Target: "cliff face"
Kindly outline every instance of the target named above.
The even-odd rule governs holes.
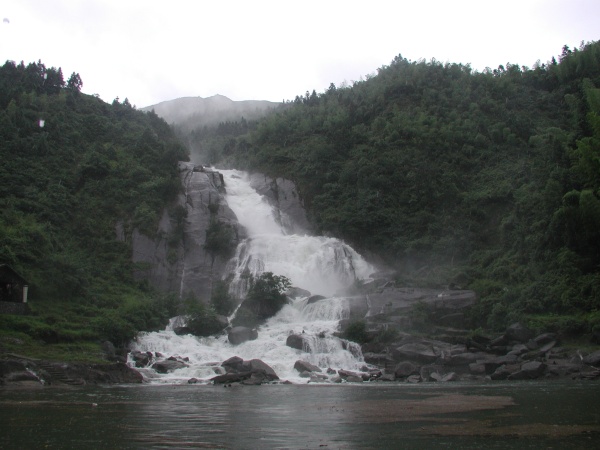
[[[134,230],[133,236],[133,260],[137,265],[136,277],[147,280],[153,287],[166,292],[174,292],[183,297],[190,292],[203,301],[210,300],[212,281],[221,277],[228,257],[212,253],[205,248],[208,230],[211,220],[232,228],[234,245],[244,231],[239,229],[236,216],[227,205],[224,196],[224,184],[220,173],[199,168],[190,163],[181,162],[179,167],[184,191],[179,197],[175,206],[165,210],[155,240]]]
[[[303,203],[299,196],[295,185],[292,181],[281,178],[274,179],[261,174],[257,173],[251,175],[250,184],[255,190],[266,198],[273,207],[279,221],[285,231],[289,234],[311,234],[313,228],[307,218]]]
[[[136,265],[136,277],[141,280],[146,280],[155,288],[164,292],[173,292],[182,298],[191,292],[197,298],[207,303],[210,299],[213,281],[219,279],[223,276],[229,256],[226,252],[216,252],[207,250],[207,233],[211,224],[218,223],[220,227],[228,227],[231,231],[231,245],[233,249],[245,235],[245,231],[228,205],[225,198],[226,188],[221,173],[189,163],[181,162],[179,166],[184,193],[179,196],[176,205],[166,209],[160,222],[156,238],[151,238],[134,230],[132,237],[133,249],[133,260]],[[251,185],[271,203],[278,218],[288,234],[304,234],[309,232],[311,228],[294,184],[290,181],[279,178],[274,180],[261,174],[254,174],[251,178]]]

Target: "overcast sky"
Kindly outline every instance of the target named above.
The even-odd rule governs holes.
[[[531,67],[538,60],[544,63],[560,53],[563,45],[578,47],[581,42],[600,40],[600,0],[414,0],[410,1],[378,0],[347,1],[185,0],[1,0],[0,61],[30,62],[40,60],[47,66],[62,67],[66,80],[72,72],[78,72],[83,80],[83,92],[98,95],[109,103],[117,96],[141,107],[180,97],[224,95],[234,100],[291,100],[308,90],[322,92],[332,83],[352,82],[372,73],[399,54],[411,60],[434,58],[443,62],[470,63],[474,69],[495,68],[508,62]]]

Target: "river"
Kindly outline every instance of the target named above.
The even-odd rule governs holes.
[[[488,449],[597,448],[600,437],[600,384],[596,382],[546,382],[457,383],[443,384],[372,383],[359,385],[292,385],[234,386],[230,388],[208,385],[149,385],[64,388],[50,387],[35,389],[0,389],[0,449],[183,449],[198,448],[251,449],[427,449],[435,448]]]

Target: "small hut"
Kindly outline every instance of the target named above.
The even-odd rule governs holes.
[[[23,277],[6,264],[0,264],[0,313],[17,314],[22,314],[27,311],[28,283]]]

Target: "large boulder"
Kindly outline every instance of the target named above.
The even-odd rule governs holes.
[[[183,368],[189,366],[184,362],[179,360],[169,359],[156,362],[151,367],[157,372],[163,374],[169,373],[175,370]]]
[[[222,366],[226,368],[227,373],[213,377],[211,380],[214,384],[224,384],[236,382],[240,382],[244,384],[256,385],[272,381],[278,380],[279,378],[273,369],[269,365],[258,359],[244,361],[240,358],[236,356],[223,362]]]
[[[245,342],[249,340],[255,340],[258,336],[258,332],[254,329],[249,328],[241,326],[237,326],[232,328],[228,333],[228,339],[230,343],[234,345],[238,345]]]
[[[547,367],[544,363],[537,361],[531,361],[526,363],[522,364],[520,370],[516,372],[509,375],[508,378],[510,380],[519,380],[536,379],[543,375]]]
[[[244,363],[244,366],[249,367],[250,372],[254,373],[258,372],[263,373],[268,380],[271,381],[279,379],[279,378],[273,369],[266,363],[259,359],[253,359]]]
[[[130,352],[131,358],[134,362],[136,367],[142,368],[148,366],[152,360],[154,355],[150,352],[133,351],[131,353]]]
[[[322,372],[322,370],[317,366],[310,363],[306,361],[299,360],[295,362],[294,367],[297,371],[301,373],[304,372]]]
[[[400,378],[406,378],[412,375],[419,374],[419,367],[413,363],[408,361],[403,361],[396,366],[394,372],[395,377]]]
[[[286,340],[286,346],[303,351],[310,352],[310,346],[307,340],[303,334],[290,334]]]
[[[244,360],[238,356],[234,356],[221,363],[221,365],[228,373],[233,372],[238,372],[247,371],[247,368],[244,367]]]
[[[598,350],[584,357],[583,360],[584,363],[592,366],[596,366],[600,365],[600,350]]]
[[[523,343],[527,343],[531,339],[534,337],[534,332],[525,326],[520,323],[514,323],[508,327],[505,333],[506,338],[510,341],[515,341]]]
[[[408,343],[394,349],[393,353],[395,360],[409,360],[424,363],[433,363],[438,359],[439,355],[437,354],[432,346],[424,343],[415,342],[413,343]]]
[[[224,183],[222,174],[209,170],[198,171],[194,164],[187,162],[179,162],[181,183],[184,188],[178,198],[177,205],[179,211],[186,211],[183,219],[169,216],[169,208],[165,208],[154,236],[148,236],[134,228],[131,237],[133,263],[139,263],[134,273],[136,279],[145,280],[158,290],[165,292],[174,291],[192,293],[198,298],[210,298],[212,281],[219,278],[224,270],[230,255],[210,253],[206,245],[207,231],[215,219],[224,227],[228,227],[233,231],[231,245],[235,246],[243,236],[243,232],[234,213],[228,206],[224,197]],[[119,223],[116,228],[117,239],[124,241],[130,238],[125,235],[125,224]],[[179,242],[172,242],[172,236],[180,234]]]

